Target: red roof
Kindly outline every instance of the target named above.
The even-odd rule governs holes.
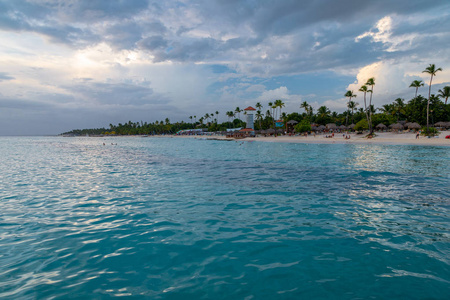
[[[244,128],[246,129],[241,129],[240,132],[249,132],[254,131],[254,129],[248,128]]]
[[[256,111],[256,109],[250,106],[246,108],[245,107],[244,111]]]

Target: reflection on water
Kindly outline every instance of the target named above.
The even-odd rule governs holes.
[[[124,138],[0,138],[1,163],[0,200],[0,298],[26,299],[35,298],[108,298],[112,296],[130,296],[136,298],[193,298],[235,299],[250,298],[313,299],[346,298],[390,298],[394,295],[410,299],[432,298],[445,299],[450,294],[448,269],[449,261],[449,151],[443,147],[360,145],[323,145],[232,142],[163,138]]]

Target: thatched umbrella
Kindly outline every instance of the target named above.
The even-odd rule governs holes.
[[[409,128],[409,125],[413,123],[409,122],[405,122],[407,123],[402,124],[405,128]]]
[[[272,128],[269,129],[265,132],[268,134],[274,134],[275,132],[276,131]]]
[[[284,132],[284,130],[282,129],[277,129],[276,133],[277,131],[277,134],[283,134]]]
[[[326,128],[331,129],[335,129],[337,127],[336,124],[332,123],[330,123],[326,125]]]
[[[394,124],[390,126],[392,130],[393,129],[396,130],[400,130],[404,129],[403,125],[399,123],[395,123],[397,124]]]
[[[344,130],[348,129],[347,128],[345,125],[341,125],[340,124],[339,129]]]
[[[409,128],[407,129],[419,129],[422,127],[417,123],[409,123],[407,127]]]
[[[433,125],[436,127],[446,128],[449,127],[450,123],[450,122],[445,122],[441,121],[436,123]]]
[[[322,131],[326,129],[327,128],[323,125],[321,125],[317,127],[317,129],[318,131]]]
[[[382,123],[379,124],[375,127],[378,129],[384,129],[388,127]]]
[[[299,122],[295,120],[291,120],[286,123],[289,125],[294,125],[298,123]]]

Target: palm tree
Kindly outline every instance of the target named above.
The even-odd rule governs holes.
[[[255,115],[259,122],[259,127],[260,131],[262,129],[261,126],[261,122],[263,115],[261,114],[261,110],[257,110],[256,115]]]
[[[240,121],[240,113],[242,110],[238,107],[236,107],[235,112],[236,114],[237,112],[238,116],[238,117]]]
[[[431,95],[431,92],[432,78],[437,75],[435,74],[439,71],[443,71],[442,70],[441,68],[437,68],[436,69],[435,64],[431,64],[421,73],[426,73],[430,74],[429,94],[427,105],[427,135],[429,132],[429,107]]]
[[[309,103],[308,105],[307,101],[305,101],[301,103],[300,108],[303,108],[308,115]]]
[[[218,114],[219,116],[219,111],[216,111],[215,113],[217,117],[216,122],[217,125]]]
[[[350,103],[352,98],[355,97],[357,97],[357,95],[353,94],[353,91],[349,91],[351,90],[347,91],[345,95],[343,96],[348,97],[349,97],[349,101],[347,105],[348,109],[349,107],[350,109],[349,104]],[[346,126],[348,126],[348,112],[347,110],[346,122]]]
[[[354,101],[349,101],[348,106],[349,109],[351,109],[352,115],[352,125],[354,122],[354,115],[353,113],[356,108],[356,107],[360,104]]]
[[[257,109],[257,110],[261,110],[262,108],[262,106],[260,102],[257,102],[255,106]]]
[[[285,106],[285,104],[281,101],[283,100],[275,100],[275,104],[274,102],[275,109],[278,108],[280,109],[279,117],[281,117],[281,108]]]
[[[370,91],[367,87],[368,86],[364,85],[359,89],[359,91],[364,93],[364,111],[366,115],[366,118],[369,124],[369,119],[367,106],[366,97],[367,92],[371,92]]]
[[[414,80],[409,87],[414,87],[416,88],[415,95],[415,99],[417,96],[418,88],[422,86],[424,86],[424,84],[422,80]]]
[[[445,105],[447,105],[447,101],[450,95],[450,86],[446,86],[441,90],[439,90],[439,93],[441,93],[437,96],[443,99],[445,98]]]
[[[280,111],[280,115],[282,115],[281,110],[281,109],[285,107],[285,103],[281,100],[280,99],[279,106],[278,104]]]
[[[372,97],[374,89],[375,82],[375,78],[374,77],[367,79],[366,85],[371,86],[370,94],[369,107],[369,108],[371,108],[372,104]],[[372,123],[372,110],[370,109],[369,111],[369,118],[368,122],[369,128],[369,134],[370,136],[373,132]]]
[[[194,121],[196,124],[196,115],[192,116],[194,117]]]

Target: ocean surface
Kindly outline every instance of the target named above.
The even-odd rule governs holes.
[[[172,138],[113,137],[109,138],[0,137],[0,299],[331,299],[450,299],[450,149],[446,147],[384,145],[316,144],[292,144]]]

